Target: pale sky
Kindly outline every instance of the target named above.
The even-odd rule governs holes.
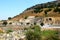
[[[26,9],[37,4],[46,3],[46,2],[55,1],[53,0],[0,0],[0,20],[4,20],[9,18],[7,17],[13,17],[19,14],[25,10]]]

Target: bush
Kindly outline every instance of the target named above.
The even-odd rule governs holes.
[[[34,22],[34,25],[36,25],[36,22]]]
[[[8,23],[11,24],[12,24],[12,22]]]
[[[27,19],[29,17],[27,16],[26,15],[24,19]]]
[[[7,33],[13,32],[13,30],[9,29],[11,30],[7,30]]]
[[[6,26],[7,25],[7,21],[4,21],[3,24],[4,25]]]
[[[60,14],[60,8],[56,7],[54,10],[54,12],[59,12]]]
[[[43,23],[39,24],[42,26],[45,24]]]
[[[47,15],[47,11],[44,11],[45,15]]]
[[[42,9],[38,7],[39,8],[35,8],[34,11],[35,13],[39,13],[43,11]]]
[[[60,7],[60,3],[58,3],[57,6]]]
[[[46,17],[47,15],[48,17],[47,12],[48,12],[52,10],[50,7],[49,9],[44,11]]]
[[[59,40],[58,33],[57,31],[52,31],[52,30],[45,30],[45,31],[42,31],[42,36],[44,36],[45,37],[44,40]],[[42,38],[43,39],[43,38]]]
[[[40,27],[38,26],[34,26],[34,29],[33,30],[31,29],[27,31],[26,36],[27,40],[41,40],[41,34]]]
[[[35,27],[34,25],[34,29],[28,29],[27,33],[26,31],[26,36],[27,40],[60,40],[59,37],[59,32],[58,31],[50,30],[45,30],[41,31],[40,27],[36,25]]]
[[[52,4],[50,4],[46,7],[49,8],[54,8],[54,5]]]

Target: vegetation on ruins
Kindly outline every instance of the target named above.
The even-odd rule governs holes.
[[[40,35],[41,31],[39,26],[35,26],[34,29],[31,29],[27,30],[26,35],[27,40],[41,40],[41,33]]]
[[[59,37],[59,32],[54,30],[45,30],[41,31],[41,28],[38,26],[34,26],[34,28],[32,30],[31,28],[27,30],[26,35],[27,40],[60,40]]]

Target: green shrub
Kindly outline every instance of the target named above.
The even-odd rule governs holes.
[[[60,14],[60,8],[56,7],[54,10],[54,12],[59,12]]]
[[[41,40],[41,34],[40,27],[38,26],[34,26],[34,29],[29,29],[26,34],[26,36],[27,40]]]
[[[45,24],[43,23],[39,24],[42,26]]]
[[[7,21],[4,21],[3,24],[4,25],[6,26],[8,24]]]
[[[12,24],[12,22],[8,23],[11,24]]]
[[[24,19],[27,19],[29,17],[27,16],[26,15]]]
[[[55,3],[54,5],[52,4],[48,4],[50,5],[46,7],[49,8],[54,8],[55,7]]]
[[[46,18],[48,15],[47,16],[48,12],[52,10],[50,7],[49,9],[44,11]]]
[[[8,32],[7,33],[13,32],[14,31],[10,29],[6,31]]]
[[[58,3],[57,6],[60,7],[60,3]]]
[[[38,8],[34,8],[34,12],[37,13],[39,13],[43,11],[41,8],[37,7]]]
[[[27,40],[60,40],[59,37],[59,32],[58,31],[48,30],[43,30],[42,32],[40,27],[36,25],[35,27],[34,25],[34,29],[28,29],[27,33],[26,31],[26,36]]]
[[[45,15],[46,18],[48,16],[47,13],[48,15],[47,11],[44,11]]]
[[[34,22],[34,25],[36,25],[36,22]]]
[[[46,31],[42,31],[42,36],[46,37],[43,39],[45,40],[59,40],[58,32],[56,31],[48,30],[44,30]]]

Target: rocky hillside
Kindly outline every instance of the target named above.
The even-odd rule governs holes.
[[[25,18],[29,16],[42,17],[60,17],[60,2],[54,1],[51,2],[39,4],[36,5],[26,9],[26,10],[18,15],[14,16],[11,20],[17,20],[17,21],[21,18]]]

